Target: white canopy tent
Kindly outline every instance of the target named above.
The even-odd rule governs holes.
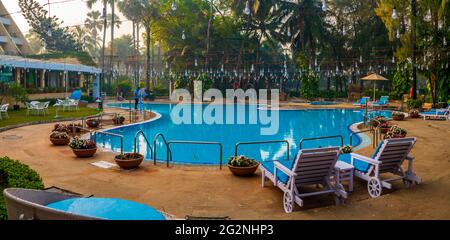
[[[101,69],[89,66],[74,64],[55,62],[26,58],[16,56],[0,55],[0,65],[15,67],[27,69],[42,69],[54,71],[67,71],[88,73],[95,74],[101,74]]]
[[[34,59],[29,58],[25,58],[18,56],[0,55],[0,66],[4,66],[16,68],[31,69],[36,69],[48,71],[60,71],[65,73],[69,72],[73,72],[90,74],[94,75],[93,88],[93,98],[100,98],[100,89],[99,87],[100,77],[102,70],[98,68],[79,64],[75,64],[56,62]]]

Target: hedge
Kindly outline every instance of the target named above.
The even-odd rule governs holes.
[[[44,185],[41,178],[38,173],[26,165],[19,162],[19,161],[11,159],[8,157],[0,157],[0,190],[2,195],[0,198],[0,220],[7,220],[7,214],[4,197],[3,196],[3,190],[6,188],[16,188],[39,189],[43,189]]]

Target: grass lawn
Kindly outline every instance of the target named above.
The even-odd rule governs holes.
[[[27,109],[22,109],[18,111],[8,110],[9,119],[5,119],[4,114],[2,116],[2,120],[0,120],[0,128],[3,127],[30,122],[42,121],[46,121],[53,120],[56,112],[54,107],[49,107],[48,114],[44,116],[27,115]],[[65,119],[75,118],[79,117],[83,117],[97,114],[99,111],[95,109],[86,107],[80,107],[78,111],[64,112],[62,110],[58,110],[58,115],[60,116],[59,120],[63,121]]]

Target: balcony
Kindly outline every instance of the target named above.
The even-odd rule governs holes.
[[[0,36],[0,43],[7,43],[8,41],[7,42],[7,37],[5,36]]]
[[[23,45],[23,40],[19,38],[15,37],[12,37],[13,42],[17,45]]]
[[[5,25],[11,25],[11,20],[8,19],[3,17],[0,17],[0,23],[1,23]]]

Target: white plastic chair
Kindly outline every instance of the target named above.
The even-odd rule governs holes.
[[[3,104],[5,105],[1,105],[0,108],[0,120],[2,119],[2,115],[5,114],[5,117],[8,118],[9,118],[8,111],[7,113],[9,105],[10,104]]]

